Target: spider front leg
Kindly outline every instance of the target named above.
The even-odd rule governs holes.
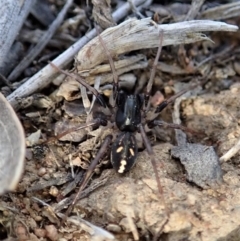
[[[68,208],[62,221],[62,222],[66,221],[66,219],[69,215],[73,209],[77,202],[81,193],[88,183],[98,162],[99,162],[105,153],[108,148],[110,144],[112,139],[112,135],[108,135],[104,140],[104,141],[101,147],[93,161],[91,163],[85,175],[81,185],[72,203]],[[95,127],[99,127],[100,125],[105,126],[106,126],[108,122],[108,118],[102,113],[97,112],[99,113],[95,113],[95,116],[93,120],[85,125],[83,125],[73,128],[58,135],[56,138],[60,138],[74,131],[75,131],[92,126]],[[55,65],[51,63],[49,64],[60,72],[76,80],[82,85],[88,89],[98,100],[102,106],[106,108],[107,106],[101,94],[93,87],[88,84],[79,76],[75,74],[71,74],[68,72],[60,69]]]
[[[100,126],[107,126],[107,119],[105,118],[98,117],[94,119],[90,122],[84,125],[74,126],[76,127],[71,128],[66,131],[63,132],[59,134],[55,137],[54,138],[50,138],[51,140],[54,139],[58,140],[65,136],[66,135],[72,133],[70,132],[75,132],[80,130],[83,129],[90,127],[97,128]]]
[[[70,78],[74,79],[82,85],[92,93],[98,100],[101,105],[102,106],[106,108],[107,106],[104,100],[102,95],[93,87],[84,81],[80,76],[76,74],[70,73],[59,68],[54,64],[50,62],[50,65],[54,68],[61,73],[66,75],[67,76],[72,77]]]
[[[91,163],[86,173],[79,189],[72,203],[68,208],[65,214],[65,216],[63,220],[62,220],[63,222],[67,220],[66,219],[72,211],[78,200],[84,188],[85,188],[93,174],[93,172],[95,168],[99,161],[100,161],[107,150],[110,144],[112,139],[112,135],[108,135],[104,140],[104,141],[96,156],[92,162]]]

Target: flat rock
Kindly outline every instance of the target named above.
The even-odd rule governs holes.
[[[171,155],[176,158],[179,158],[181,163],[184,167],[187,173],[187,177],[188,181],[192,182],[202,188],[215,187],[222,182],[222,171],[220,165],[219,159],[213,147],[211,146],[207,146],[199,144],[193,144],[189,143],[184,146],[176,146],[172,147],[171,151]]]

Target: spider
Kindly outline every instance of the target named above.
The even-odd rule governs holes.
[[[108,135],[103,142],[96,156],[89,166],[79,190],[72,203],[69,207],[64,217],[67,218],[78,200],[80,194],[87,184],[93,173],[94,168],[107,150],[112,142],[111,148],[110,159],[113,167],[118,173],[122,174],[130,170],[135,163],[138,154],[138,150],[135,135],[136,132],[140,132],[144,144],[148,154],[150,157],[157,183],[159,195],[165,206],[165,202],[163,196],[163,191],[159,176],[158,177],[157,164],[152,147],[147,137],[144,127],[146,125],[151,129],[156,126],[161,126],[169,128],[181,129],[185,131],[191,131],[183,126],[167,123],[162,121],[156,120],[156,116],[151,120],[146,119],[147,115],[150,110],[150,101],[149,101],[158,61],[161,52],[163,39],[163,31],[159,32],[160,37],[158,50],[153,64],[149,81],[147,85],[145,94],[133,93],[119,87],[118,79],[112,58],[100,34],[99,36],[99,40],[108,58],[113,75],[113,93],[111,97],[112,99],[109,105],[107,104],[102,96],[96,89],[89,85],[79,76],[75,74],[71,74],[59,68],[51,63],[52,66],[62,73],[75,79],[89,90],[96,98],[102,107],[111,109],[114,114],[114,121],[120,133],[112,143],[113,135]],[[155,113],[159,114],[162,110],[175,101],[175,99],[199,85],[197,84],[176,94],[170,98],[164,101],[155,108]],[[91,126],[106,126],[109,120],[107,116],[103,114],[97,116],[89,123],[77,129],[85,128]],[[56,137],[59,138],[73,130],[69,130]]]

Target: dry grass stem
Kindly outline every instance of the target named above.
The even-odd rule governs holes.
[[[14,69],[10,75],[9,74],[8,80],[11,81],[16,80],[19,76],[32,62],[41,52],[45,47],[48,43],[56,31],[62,23],[66,14],[71,6],[72,6],[73,0],[67,0],[62,10],[58,15],[49,28],[42,36],[39,40],[35,47],[31,49],[31,50],[22,60]]]

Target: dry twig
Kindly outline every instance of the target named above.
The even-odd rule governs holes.
[[[31,50],[22,60],[15,68],[9,76],[8,79],[9,81],[13,81],[17,79],[22,72],[31,64],[34,59],[38,56],[48,43],[49,41],[52,37],[63,21],[66,14],[73,2],[73,0],[67,0],[63,8],[51,25],[47,31],[42,36],[39,40],[35,47],[31,49]]]
[[[225,162],[232,158],[240,149],[240,138],[237,143],[226,153],[221,157],[220,156],[220,161],[223,162]]]

